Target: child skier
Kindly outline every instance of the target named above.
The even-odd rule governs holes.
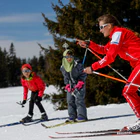
[[[87,112],[84,100],[85,98],[85,86],[87,74],[83,73],[84,65],[80,63],[78,59],[75,58],[73,53],[71,50],[67,49],[68,50],[65,50],[63,54],[62,65],[60,69],[63,75],[64,79],[65,89],[67,92],[67,97],[68,109],[69,119],[66,121],[86,121],[87,119]]]
[[[45,89],[45,84],[42,79],[38,76],[37,76],[35,72],[32,72],[32,68],[30,64],[24,64],[24,66],[23,64],[21,68],[22,74],[21,79],[21,83],[23,87],[23,99],[22,104],[23,106],[26,102],[28,93],[28,90],[31,90],[31,95],[29,103],[29,108],[28,115],[20,121],[24,123],[32,121],[34,105],[35,103],[39,109],[41,113],[41,120],[46,120],[47,122],[48,118],[48,117],[41,103],[43,94]]]

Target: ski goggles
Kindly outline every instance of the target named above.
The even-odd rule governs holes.
[[[99,27],[100,30],[107,26],[108,24],[109,23],[105,24],[104,24],[100,26]]]
[[[70,55],[69,56],[65,56],[63,57],[67,59],[70,58],[74,58],[74,56]]]
[[[22,73],[30,73],[32,71],[28,69],[25,70],[22,70]]]

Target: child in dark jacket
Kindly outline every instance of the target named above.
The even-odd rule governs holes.
[[[29,90],[31,91],[31,95],[29,104],[29,108],[28,115],[20,121],[22,122],[25,123],[23,122],[28,122],[32,121],[34,105],[35,103],[39,109],[41,113],[41,120],[48,120],[48,117],[46,113],[44,108],[41,103],[43,94],[45,89],[45,84],[42,79],[38,76],[37,76],[35,72],[32,72],[32,68],[30,64],[24,64],[21,68],[22,73],[21,82],[21,83],[23,87],[23,98],[22,105],[24,105],[25,104],[27,99],[28,91]]]
[[[74,55],[72,51],[68,49],[63,53],[62,65],[60,69],[63,75],[64,79],[65,89],[67,92],[67,97],[68,109],[69,119],[66,121],[86,121],[87,119],[87,112],[84,99],[85,99],[85,86],[87,74],[83,73],[84,67],[82,63],[80,63],[79,59],[74,58]]]

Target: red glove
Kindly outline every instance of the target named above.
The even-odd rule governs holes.
[[[70,85],[71,84],[67,84],[65,87],[65,90],[69,92],[71,92]]]
[[[79,90],[83,87],[84,83],[83,81],[78,81],[78,83],[76,84],[74,88],[77,88]]]

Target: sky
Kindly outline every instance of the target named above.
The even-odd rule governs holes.
[[[80,132],[89,131],[103,130],[112,129],[120,129],[129,124],[133,124],[135,123],[137,119],[129,105],[126,103],[122,104],[112,104],[93,106],[87,108],[87,113],[88,117],[91,121],[80,123],[62,126],[54,128],[47,129],[41,126],[41,123],[33,124],[28,126],[20,125],[4,127],[0,127],[0,140],[53,140],[48,136],[65,136],[63,135],[58,134],[55,132],[73,132],[82,131]],[[16,122],[20,120],[27,115],[29,106],[29,101],[27,101],[27,102],[23,108],[15,102],[18,102],[22,100],[23,96],[22,92],[23,88],[20,86],[18,87],[0,88],[0,125]],[[50,119],[57,118],[61,118],[50,121],[46,122],[43,122],[44,124],[49,126],[64,122],[68,116],[68,112],[67,109],[63,110],[54,110],[54,107],[50,100],[46,99],[48,100],[43,100],[42,103],[46,111],[49,118]],[[125,140],[138,140],[140,139],[140,135],[129,135],[125,136],[112,136],[88,138],[84,138],[64,139],[65,140]],[[57,93],[58,95],[58,92],[54,86],[50,85],[51,86],[47,87],[44,93],[46,94],[50,94]],[[34,114],[33,119],[40,118],[41,114],[35,104],[34,110]],[[86,134],[79,134],[82,135],[91,135],[94,133],[88,133]],[[28,98],[30,97],[30,93],[29,91]]]
[[[12,43],[13,43],[15,48],[16,56],[20,58],[31,58],[34,56],[39,57],[40,48],[37,43],[40,43],[43,47],[47,48],[49,46],[54,46],[54,41],[53,43],[52,35],[48,32],[47,27],[46,28],[43,24],[44,20],[41,13],[44,13],[46,17],[47,17],[52,20],[55,20],[56,16],[56,15],[52,8],[52,3],[59,5],[58,4],[58,0],[1,0],[0,3],[0,46],[2,49],[2,51],[5,47],[8,52],[11,44]],[[64,3],[62,4],[66,4],[70,1],[68,0],[60,0]]]

